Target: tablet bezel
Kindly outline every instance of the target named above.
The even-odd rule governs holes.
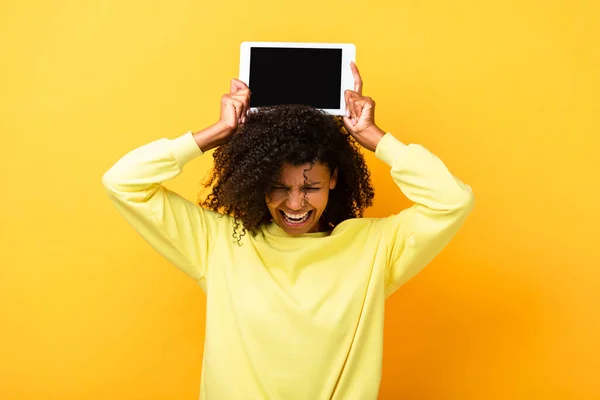
[[[354,90],[354,79],[350,65],[350,61],[356,62],[356,45],[348,43],[320,43],[298,42],[242,42],[240,49],[240,62],[239,79],[250,86],[249,78],[250,72],[250,52],[253,47],[301,48],[319,48],[342,49],[342,65],[341,84],[340,101],[339,108],[335,109],[320,109],[332,115],[345,115],[346,109],[344,94],[346,89]],[[252,107],[250,111],[256,111],[256,107]]]

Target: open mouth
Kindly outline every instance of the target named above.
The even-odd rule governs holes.
[[[279,210],[283,220],[288,226],[294,227],[298,227],[302,226],[307,223],[313,211],[311,210],[304,213],[293,214],[287,213],[281,210]]]

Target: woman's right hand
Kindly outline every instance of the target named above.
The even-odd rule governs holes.
[[[230,93],[223,95],[221,99],[220,118],[218,122],[200,131],[193,133],[193,136],[197,144],[203,152],[207,151],[228,142],[233,134],[238,130],[239,126],[245,123],[247,114],[250,107],[250,91],[247,85],[243,82],[237,79],[232,79],[230,87]]]
[[[230,130],[230,133],[234,133],[240,125],[245,124],[247,113],[250,107],[250,100],[251,92],[247,85],[242,81],[235,78],[231,80],[230,93],[223,95],[221,99],[220,118],[218,122],[224,129]]]

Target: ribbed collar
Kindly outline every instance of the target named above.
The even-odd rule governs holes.
[[[267,233],[274,236],[294,238],[307,237],[325,237],[330,235],[332,231],[317,232],[311,233],[307,233],[297,236],[290,235],[286,232],[274,222],[271,222],[263,226],[262,230]]]

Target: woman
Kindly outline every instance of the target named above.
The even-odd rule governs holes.
[[[345,92],[348,114],[342,121],[306,106],[279,106],[248,113],[250,90],[243,82],[233,79],[230,94],[222,96],[220,120],[208,128],[170,140],[164,138],[141,147],[124,156],[103,176],[103,183],[118,210],[149,243],[177,267],[197,281],[207,295],[206,334],[200,399],[376,399],[381,379],[384,300],[431,261],[453,237],[473,207],[474,198],[470,188],[453,176],[437,157],[420,145],[406,145],[375,125],[373,100],[362,95],[362,80],[354,64],[355,90]],[[358,143],[390,166],[392,177],[403,193],[416,204],[396,215],[385,218],[361,218],[363,209],[371,204],[373,192],[364,160],[358,151]],[[214,184],[213,191],[201,207],[164,188],[161,183],[177,176],[187,162],[216,146],[214,174],[209,184]]]

